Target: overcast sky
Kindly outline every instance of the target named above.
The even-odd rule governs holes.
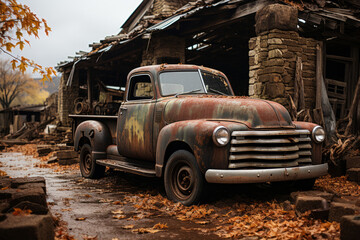
[[[42,66],[55,67],[60,61],[69,60],[67,56],[74,56],[78,50],[89,51],[88,45],[94,42],[98,42],[107,36],[119,33],[121,25],[125,22],[130,15],[143,0],[60,0],[18,0],[19,3],[26,4],[40,18],[45,18],[52,29],[48,37],[42,32],[39,39],[30,38],[31,46],[25,46],[24,51],[14,51],[14,55],[21,55],[33,60]],[[4,58],[3,52],[0,57]]]

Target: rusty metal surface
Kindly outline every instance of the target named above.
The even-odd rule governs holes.
[[[304,166],[300,167],[286,168],[260,169],[238,170],[223,170],[209,169],[205,175],[207,182],[214,183],[260,183],[265,182],[288,181],[316,178],[327,174],[328,169],[328,165],[326,162],[325,164]]]
[[[75,151],[79,151],[83,143],[87,142],[91,144],[92,150],[93,152],[106,154],[106,147],[112,143],[112,136],[108,126],[100,121],[91,120],[87,120],[79,124],[76,129],[74,137],[74,145]]]
[[[286,130],[245,131],[236,131],[232,132],[232,136],[229,162],[229,168],[238,168],[255,167],[260,168],[283,167],[294,167],[306,164],[311,164],[311,153],[312,149],[310,135],[310,130],[284,129]]]
[[[169,100],[164,111],[164,121],[169,124],[174,122],[195,119],[207,119],[223,121],[226,120],[240,122],[253,129],[258,128],[295,128],[287,111],[283,106],[269,101],[239,97],[212,95],[202,95],[197,97],[185,96],[179,96],[178,98]]]
[[[261,161],[284,160],[278,167],[291,167],[303,164],[321,164],[321,144],[315,144],[309,137],[312,130],[317,124],[298,122],[292,122],[288,111],[281,105],[274,102],[243,97],[200,94],[160,97],[158,77],[160,72],[167,71],[202,70],[226,77],[222,72],[193,65],[154,65],[135,69],[129,73],[125,97],[120,109],[116,126],[113,116],[110,124],[104,117],[80,123],[76,132],[75,144],[83,137],[91,140],[95,152],[106,152],[108,146],[116,142],[118,152],[124,157],[149,161],[156,161],[156,175],[160,177],[167,160],[174,151],[181,149],[188,150],[193,153],[203,174],[209,169],[228,169],[231,165],[235,168],[245,167],[260,167],[251,162]],[[154,99],[132,100],[127,100],[130,77],[140,74],[145,74],[149,75],[153,85],[154,93]],[[217,146],[213,141],[212,135],[215,128],[220,126],[226,127],[230,133],[234,133],[230,143],[222,147]],[[272,158],[265,154],[260,159],[249,157],[249,152],[269,152],[269,147],[264,147],[270,140],[272,144],[279,144],[278,148],[272,148],[270,152],[278,154]],[[241,148],[239,141],[246,135],[260,135],[267,135],[262,139],[246,139],[257,146],[250,148]],[[290,132],[297,132],[296,140],[291,136],[271,138],[275,135],[279,136],[288,135]],[[239,151],[246,154],[240,158],[229,155]],[[274,163],[269,162],[261,167],[275,167]],[[90,136],[90,130],[95,131],[95,138]],[[238,160],[244,160],[247,166],[243,166],[244,162],[239,163]],[[287,141],[295,144],[289,147]],[[112,138],[116,138],[116,141],[108,141]],[[289,164],[290,159],[293,165]],[[87,118],[81,118],[82,121]]]
[[[160,132],[157,143],[156,156],[156,166],[157,176],[162,176],[162,169],[165,165],[170,153],[168,151],[179,149],[191,149],[199,165],[200,169],[204,174],[208,168],[226,169],[228,165],[229,152],[230,148],[230,144],[223,147],[219,147],[212,141],[212,134],[215,128],[222,126],[227,127],[230,131],[239,130],[249,130],[244,124],[228,121],[210,121],[202,119],[203,120],[191,120],[175,122],[164,127]]]
[[[149,160],[154,160],[153,134],[153,120],[155,105],[156,102],[152,100],[145,100],[141,101],[130,101],[123,103],[120,109],[119,119],[117,125],[117,140],[116,140],[119,153],[126,157],[138,159]]]
[[[315,141],[311,141],[312,149],[312,164],[319,164],[323,163],[322,156],[322,143],[319,144],[314,142]],[[293,121],[294,126],[295,125],[297,129],[306,129],[310,131],[311,133],[314,128],[314,127],[318,126],[317,124],[306,122]]]

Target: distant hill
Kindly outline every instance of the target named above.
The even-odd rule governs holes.
[[[52,82],[44,82],[44,85],[41,85],[43,89],[47,91],[51,94],[55,92],[58,92],[61,76],[62,75],[58,75],[58,76],[52,78]],[[41,81],[41,78],[35,78],[35,80]]]

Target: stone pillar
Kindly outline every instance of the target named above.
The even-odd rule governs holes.
[[[301,57],[303,64],[303,74],[306,108],[313,109],[315,104],[316,82],[316,46],[317,42],[313,39],[300,37],[296,31],[297,21],[297,10],[289,6],[278,4],[274,4],[265,7],[256,14],[256,27],[257,37],[249,39],[249,96],[275,101],[288,107],[288,95],[293,97],[296,63],[296,58]]]
[[[74,100],[78,97],[79,82],[78,84],[77,78],[78,74],[76,73],[75,72],[74,78],[72,82],[72,86],[66,86],[69,74],[67,74],[63,73],[60,82],[58,97],[58,108],[59,116],[60,120],[63,125],[68,126],[70,125],[70,120],[68,117],[69,114],[73,113],[74,104]]]
[[[170,64],[173,63],[185,63],[185,39],[176,36],[168,35],[155,35],[150,38],[147,47],[143,50],[142,61],[141,66],[166,63]]]

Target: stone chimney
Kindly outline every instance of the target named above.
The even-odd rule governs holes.
[[[166,17],[172,15],[173,13],[174,12],[189,2],[193,1],[191,0],[154,0],[153,5],[152,14],[157,15],[161,15]]]

